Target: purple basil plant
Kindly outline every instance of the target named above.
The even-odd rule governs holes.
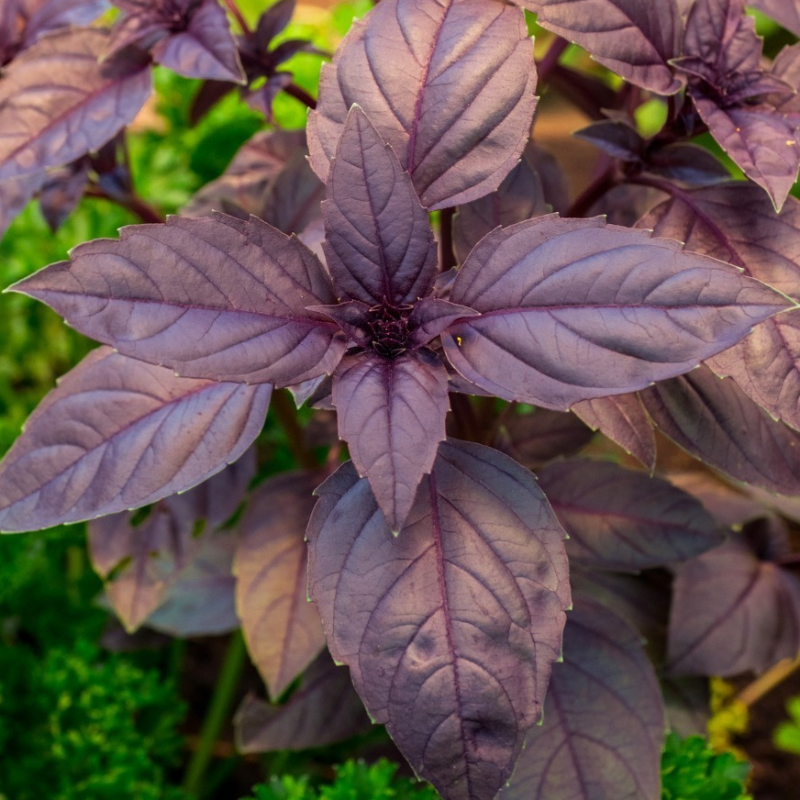
[[[295,5],[280,0],[251,29],[234,3],[214,0],[113,0],[120,12],[111,30],[89,24],[106,6],[97,0],[3,0],[0,13],[0,225],[36,196],[55,228],[88,189],[131,210],[144,222],[87,244],[11,287],[49,305],[74,328],[100,343],[43,401],[0,466],[0,530],[16,533],[87,520],[92,558],[112,605],[130,631],[144,624],[180,636],[226,632],[239,625],[274,701],[304,677],[282,706],[248,698],[236,719],[243,751],[314,747],[345,739],[372,722],[384,724],[412,769],[448,800],[659,800],[662,738],[702,713],[705,676],[761,672],[800,651],[800,579],[792,572],[788,525],[800,518],[800,204],[790,193],[800,165],[800,44],[767,59],[743,0],[383,0],[353,28],[322,72],[316,102],[281,64],[297,52],[320,52],[306,40],[271,41],[288,25]],[[307,132],[259,132],[181,215],[166,219],[137,195],[123,158],[125,131],[151,93],[153,63],[204,81],[192,111],[198,118],[233,88],[271,121],[272,100],[283,90],[310,106]],[[570,198],[557,162],[531,134],[539,91],[568,99],[590,120],[576,135],[599,149],[594,177],[578,196]],[[258,440],[272,400],[289,435],[330,444],[325,464],[301,445],[297,470],[256,484]],[[800,36],[800,0],[762,0],[752,3]],[[663,103],[667,120],[652,136],[638,128],[633,111],[654,97]],[[551,44],[537,67],[523,9],[533,13]],[[572,41],[603,67],[583,69],[561,59]],[[314,410],[305,432],[283,390]]]

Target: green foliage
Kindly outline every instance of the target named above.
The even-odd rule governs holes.
[[[715,753],[701,736],[691,736],[685,739],[671,733],[667,738],[662,759],[662,800],[752,800],[746,791],[745,785],[750,769],[749,764],[738,760],[732,753]]]
[[[338,768],[335,781],[315,789],[310,785],[307,775],[300,778],[289,776],[273,777],[269,784],[254,787],[254,797],[247,800],[435,800],[439,795],[429,785],[406,778],[396,778],[397,765],[383,759],[370,767],[361,761],[350,760]]]
[[[777,746],[787,751],[800,755],[800,696],[791,699],[787,705],[787,709],[792,721],[781,723],[774,732],[774,741]]]

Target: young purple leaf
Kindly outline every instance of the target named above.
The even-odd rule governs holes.
[[[361,301],[370,305],[385,304],[396,308],[429,294],[437,270],[437,251],[427,213],[418,200],[410,178],[361,109],[356,106],[349,113],[331,167],[327,185],[327,199],[323,205],[326,232],[325,255],[340,299]]]
[[[545,198],[545,190],[536,165],[540,158],[533,142],[529,142],[523,152],[521,161],[509,174],[495,192],[463,205],[459,205],[453,221],[453,234],[454,248],[458,263],[463,264],[469,253],[483,236],[500,226],[504,227],[530,218],[547,214],[553,210]]]
[[[191,15],[184,30],[172,33],[155,44],[151,51],[156,62],[188,78],[201,78],[245,84],[246,80],[239,57],[236,44],[230,32],[227,15],[217,0],[204,0],[199,4],[186,2],[187,12]]]
[[[352,465],[343,466],[317,490],[320,499],[309,524],[311,598],[318,604],[333,657],[349,666],[354,682],[372,717],[386,726],[415,771],[432,782],[446,800],[492,799],[509,778],[526,732],[539,716],[552,662],[558,657],[569,592],[562,530],[530,472],[496,451],[471,443],[451,441],[441,444],[431,477],[424,479],[403,532],[395,539],[378,509],[366,480],[359,480]]]
[[[525,748],[510,784],[500,795],[500,800],[605,800],[612,798],[661,799],[660,763],[664,732],[664,713],[659,685],[651,663],[643,649],[640,636],[626,621],[589,597],[579,596],[575,611],[569,614],[564,636],[564,663],[555,665],[545,704],[543,725],[531,730]]]
[[[323,67],[318,109],[310,115],[308,131],[313,168],[325,180],[350,108],[355,103],[362,107],[384,141],[392,147],[403,168],[408,171],[423,205],[431,210],[468,202],[494,190],[517,162],[529,135],[536,99],[534,95],[536,80],[533,51],[521,10],[493,0],[384,0],[361,22],[357,22],[337,52],[332,64]]]
[[[235,582],[232,572],[232,562],[235,549],[238,543],[238,537],[234,531],[219,531],[203,537],[199,551],[169,590],[165,601],[147,620],[147,626],[179,638],[220,635],[237,629],[240,623],[235,610],[234,586]]]
[[[572,411],[582,420],[594,430],[598,430],[636,458],[652,472],[655,468],[656,450],[655,434],[638,394],[622,394],[614,396],[581,401],[572,407]]]
[[[682,565],[676,575],[669,633],[669,664],[672,673],[729,676],[751,670],[762,672],[783,658],[794,658],[800,648],[800,581],[792,574],[767,561],[760,560],[742,536],[738,536],[724,545]]]
[[[800,495],[800,434],[773,418],[744,394],[733,380],[717,378],[706,366],[678,378],[658,384],[640,393],[647,413],[662,432],[691,454],[737,480],[787,495]]]
[[[171,371],[131,359],[103,347],[94,351],[64,378],[30,417],[23,433],[0,464],[0,531],[28,531],[83,520],[152,503],[166,496],[191,488],[239,458],[261,431],[272,391],[270,385],[254,386],[177,378]]]
[[[720,544],[723,537],[714,520],[696,499],[663,480],[625,469],[613,463],[587,460],[573,460],[550,464],[539,472],[539,483],[570,538],[566,547],[570,560],[609,570],[638,571],[688,559]]]
[[[767,15],[778,21],[783,27],[800,37],[800,7],[792,0],[752,0],[748,0],[748,4],[763,11]]]
[[[439,444],[445,437],[445,417],[449,409],[447,372],[441,361],[428,350],[424,349],[391,360],[369,352],[345,356],[333,378],[332,402],[338,411],[339,437],[348,443],[351,457],[359,475],[368,479],[376,500],[393,532],[400,531],[413,504],[420,481],[432,469]]]
[[[659,0],[655,2],[643,2],[639,0],[514,0],[537,14],[537,20],[543,27],[587,49],[593,58],[630,82],[662,95],[675,94],[683,83],[673,74],[668,62],[679,53],[682,28],[680,12],[675,0]]]
[[[667,144],[665,147],[652,150],[646,156],[646,170],[651,173],[693,185],[703,186],[730,180],[730,174],[727,168],[710,152],[701,146],[684,142]]]
[[[134,118],[150,94],[152,86],[150,71],[142,54],[130,51],[102,64],[97,61],[108,39],[107,31],[97,28],[75,28],[57,31],[40,39],[8,66],[0,83],[0,181],[25,175],[39,173],[48,168],[66,164],[103,145]]]
[[[800,202],[791,197],[778,215],[761,190],[746,183],[736,182],[681,194],[657,207],[641,221],[641,225],[654,229],[656,234],[685,241],[688,249],[732,262],[745,269],[748,274],[771,285],[796,300],[800,299],[800,267],[797,262],[800,245]],[[719,375],[732,377],[746,394],[773,415],[800,430],[800,310],[792,310],[759,324],[748,337],[708,361],[708,365]]]
[[[638,133],[632,120],[625,118],[615,118],[596,121],[577,131],[573,135],[590,143],[612,156],[621,160],[631,162],[637,162],[642,158],[645,148],[645,139]]]
[[[304,539],[305,527],[314,505],[312,493],[321,477],[314,473],[289,473],[269,480],[258,487],[250,499],[239,527],[243,535],[233,563],[233,572],[237,579],[236,590],[237,608],[248,649],[266,684],[273,699],[277,699],[320,652],[325,644],[318,611],[307,599],[307,550]]]
[[[442,337],[449,362],[471,383],[502,398],[562,410],[581,400],[630,391],[688,370],[742,338],[754,324],[790,306],[790,300],[718,261],[683,251],[680,242],[651,238],[647,233],[605,224],[602,219],[563,219],[551,215],[494,232],[480,242],[457,275],[450,300],[480,311],[482,315],[454,324]]]
[[[243,753],[257,753],[325,747],[369,730],[370,723],[360,699],[354,690],[348,671],[337,667],[325,651],[308,669],[299,688],[283,706],[271,705],[250,695],[245,698],[234,719],[237,750]]]
[[[71,253],[71,261],[54,264],[15,285],[14,289],[46,302],[82,333],[112,346],[127,355],[176,370],[182,376],[248,383],[273,383],[283,386],[333,371],[345,347],[336,325],[305,310],[307,306],[333,300],[331,282],[318,260],[301,242],[252,217],[248,223],[217,213],[212,218],[190,219],[171,217],[166,224],[123,227],[119,241],[103,239],[77,246]]]

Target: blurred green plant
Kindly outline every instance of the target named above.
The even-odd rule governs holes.
[[[792,753],[800,755],[800,695],[789,700],[787,707],[787,711],[792,720],[782,722],[776,729],[774,733],[773,740],[777,747]]]
[[[750,764],[739,760],[732,752],[718,753],[711,749],[705,739],[699,736],[691,736],[684,739],[673,733],[668,735],[662,757],[662,800],[753,800],[746,790],[746,782],[750,769]]]

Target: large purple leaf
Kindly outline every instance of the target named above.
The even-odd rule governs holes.
[[[166,224],[123,227],[119,241],[103,239],[80,245],[71,252],[71,261],[54,264],[15,285],[16,289],[46,302],[79,331],[138,359],[170,367],[183,376],[252,383],[290,384],[333,371],[345,346],[333,323],[304,310],[306,306],[333,300],[330,280],[316,257],[303,244],[253,217],[248,223],[218,213],[211,218],[193,219],[171,217]]]
[[[44,0],[44,2],[29,4],[30,15],[26,21],[23,47],[28,47],[43,35],[58,28],[76,25],[87,25],[108,9],[109,3],[105,0]]]
[[[405,528],[393,538],[364,478],[359,480],[352,465],[345,465],[318,490],[320,499],[309,524],[311,595],[319,607],[333,657],[349,666],[355,685],[374,721],[384,723],[415,771],[432,782],[446,800],[481,800],[494,797],[510,776],[528,728],[538,720],[552,662],[558,657],[569,592],[562,530],[530,472],[496,451],[470,443],[449,441],[441,445],[432,475],[423,481]]]
[[[235,580],[232,574],[232,561],[238,538],[234,531],[219,531],[203,537],[199,550],[191,562],[169,589],[165,601],[146,621],[148,626],[175,637],[207,636],[222,634],[239,628],[239,622],[235,607]]]
[[[677,674],[694,674],[728,676],[751,670],[761,672],[783,658],[794,658],[800,648],[800,580],[771,562],[760,560],[741,536],[725,544],[681,566],[676,575],[669,633],[669,654],[671,671]]]
[[[325,643],[318,612],[307,598],[307,550],[304,538],[305,528],[314,504],[312,493],[321,478],[316,473],[291,473],[269,480],[257,488],[250,499],[239,527],[243,536],[236,552],[233,569],[237,580],[236,592],[238,613],[251,657],[265,680],[272,698],[278,698],[319,653]]]
[[[800,7],[795,0],[748,0],[748,5],[752,6],[759,9],[777,21],[788,30],[792,32],[797,36],[800,36]]]
[[[682,33],[680,12],[675,0],[659,0],[655,2],[643,2],[639,0],[516,0],[537,14],[537,20],[542,26],[587,49],[593,58],[630,82],[660,94],[674,94],[683,84],[673,73],[667,61],[678,55]]]
[[[693,93],[694,103],[701,117],[718,143],[745,174],[768,193],[777,210],[781,209],[797,177],[800,160],[800,133],[797,120],[768,104],[722,107],[698,90]]]
[[[684,193],[658,206],[640,222],[642,226],[654,228],[656,234],[684,240],[688,249],[730,261],[745,269],[748,274],[768,283],[796,300],[800,299],[800,202],[790,197],[780,213],[776,213],[770,202],[759,189],[747,183],[737,182]],[[734,346],[709,360],[709,366],[720,375],[732,377],[748,396],[775,416],[800,430],[800,311],[793,310],[759,324],[750,335]]]
[[[691,454],[738,480],[776,492],[791,495],[800,494],[800,433],[775,420],[745,395],[731,379],[719,379],[706,366],[684,376],[660,383],[641,393],[646,410],[660,430]]]
[[[355,24],[330,65],[323,67],[318,109],[310,115],[308,132],[312,164],[318,175],[325,181],[351,104],[358,103],[411,176],[423,205],[434,210],[468,202],[496,189],[517,161],[529,136],[535,101],[536,76],[532,47],[521,10],[493,0],[384,0],[363,21]]]
[[[564,219],[549,215],[494,232],[480,241],[456,277],[450,300],[483,313],[453,326],[442,336],[448,359],[464,378],[499,397],[562,410],[581,400],[630,391],[691,369],[700,361],[736,343],[756,323],[789,306],[789,301],[765,286],[710,258],[683,252],[680,242],[651,238],[648,233],[605,224],[603,219]]]
[[[601,432],[624,449],[652,471],[655,467],[656,451],[655,434],[642,405],[640,398],[635,394],[622,394],[614,396],[582,401],[573,406],[572,410],[581,420],[592,428]]]
[[[271,752],[281,750],[300,750],[327,746],[368,730],[370,723],[360,699],[354,690],[348,670],[337,668],[326,651],[311,666],[303,678],[302,685],[283,706],[271,705],[250,695],[245,698],[235,717],[237,748],[242,753]]]
[[[555,665],[545,704],[543,725],[532,729],[510,785],[499,795],[502,800],[661,800],[660,763],[665,724],[660,689],[651,663],[644,651],[639,634],[623,619],[588,597],[579,596],[575,611],[569,614],[564,636],[564,663]]]
[[[428,293],[437,270],[437,250],[426,211],[419,202],[408,174],[404,172],[391,148],[382,141],[378,133],[360,108],[354,107],[349,113],[329,174],[327,199],[323,206],[327,238],[324,246],[328,266],[340,297],[347,300],[358,300],[372,305],[384,302],[397,306],[412,302]]]
[[[270,385],[255,386],[178,378],[169,370],[127,358],[107,348],[98,348],[65,377],[29,418],[25,430],[0,465],[0,530],[25,531],[91,518],[144,505],[195,486],[241,456],[261,430],[271,394]]]
[[[66,164],[109,141],[119,130],[132,121],[151,92],[151,79],[146,60],[140,55],[130,52],[100,64],[98,60],[108,38],[107,31],[97,28],[76,28],[57,31],[43,37],[11,63],[0,81],[0,180],[41,172],[47,168]]]
[[[204,0],[192,13],[187,29],[171,35],[158,42],[152,50],[156,62],[186,77],[228,81],[245,84],[246,80],[240,61],[236,44],[230,32],[227,15],[217,0]]]
[[[449,409],[447,372],[440,360],[426,349],[391,360],[368,352],[345,357],[334,376],[332,398],[338,413],[339,436],[348,443],[351,457],[359,475],[367,478],[377,501],[392,531],[400,531],[413,504],[420,481],[432,470],[439,443],[445,439],[445,417]]]
[[[453,223],[454,248],[458,263],[463,263],[473,248],[482,237],[498,227],[504,227],[534,217],[550,213],[552,209],[545,199],[545,191],[536,167],[539,156],[534,144],[530,141],[523,152],[521,161],[509,174],[495,192],[458,207]]]
[[[567,546],[569,559],[606,569],[635,571],[665,565],[693,557],[721,543],[722,535],[715,521],[697,500],[664,480],[626,469],[612,463],[584,459],[558,462],[549,465],[539,472],[540,484],[561,523],[570,536]]]

